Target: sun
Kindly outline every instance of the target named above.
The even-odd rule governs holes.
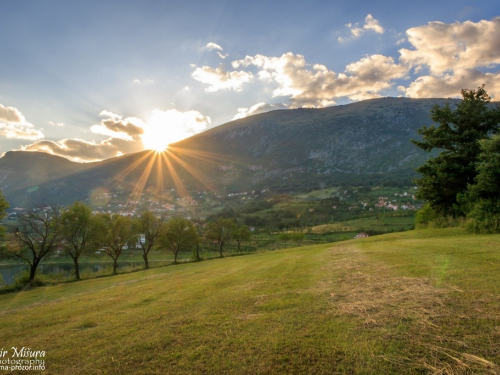
[[[144,132],[141,136],[144,147],[147,149],[153,150],[157,152],[161,152],[168,148],[169,144],[176,142],[185,138],[189,135],[182,126],[178,126],[177,119],[168,112],[154,111],[151,117],[144,128]]]

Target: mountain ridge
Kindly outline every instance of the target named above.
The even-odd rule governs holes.
[[[130,189],[133,193],[139,183],[143,191],[158,195],[169,189],[190,191],[207,189],[230,192],[258,189],[289,190],[307,190],[319,185],[358,184],[387,184],[408,183],[415,174],[412,170],[425,160],[427,154],[410,144],[410,139],[418,138],[417,130],[423,125],[432,125],[429,112],[433,106],[459,102],[453,99],[378,98],[346,105],[315,109],[304,108],[288,110],[277,110],[243,118],[218,126],[169,146],[165,156],[148,151],[125,155],[92,163],[77,163],[53,155],[16,151],[8,152],[0,161],[0,187],[10,204],[25,207],[37,203],[46,202],[56,195],[59,204],[68,204],[75,200],[89,200],[94,190]],[[16,164],[22,164],[22,173],[16,173]]]

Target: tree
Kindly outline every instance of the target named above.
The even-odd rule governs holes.
[[[4,218],[6,214],[6,210],[9,206],[7,202],[5,200],[0,190],[0,220]],[[2,250],[4,237],[5,235],[5,230],[2,225],[1,227],[0,225],[0,250]]]
[[[38,266],[42,259],[54,253],[61,244],[62,239],[61,232],[61,220],[59,207],[55,206],[43,207],[39,206],[31,211],[20,216],[18,226],[11,235],[11,240],[4,254],[11,258],[19,260],[29,264],[30,268],[29,283],[33,284]]]
[[[297,243],[297,246],[300,246],[305,237],[305,235],[304,233],[296,232],[297,233],[292,233],[291,238],[291,239]]]
[[[215,243],[219,246],[220,256],[222,259],[223,255],[223,249],[224,245],[231,240],[236,227],[236,224],[230,219],[226,219],[218,218],[217,220],[209,223],[207,225],[205,233],[205,237]]]
[[[241,225],[237,227],[235,227],[235,228],[232,235],[233,239],[237,242],[238,251],[241,251],[241,243],[244,242],[249,241],[251,238],[252,234],[248,227],[245,225]]]
[[[100,247],[103,241],[104,233],[104,226],[101,220],[97,216],[92,213],[92,209],[88,206],[81,202],[75,202],[72,206],[63,211],[61,215],[61,226],[64,251],[73,259],[74,263],[76,280],[80,280],[79,265],[79,257],[84,254],[89,253],[93,250]]]
[[[140,238],[139,242],[143,252],[143,257],[145,264],[145,269],[148,269],[149,267],[148,255],[150,251],[155,245],[162,234],[164,228],[164,224],[165,220],[164,216],[157,217],[150,211],[145,211],[141,216],[141,217],[134,220],[135,231],[139,234]]]
[[[164,232],[159,241],[162,246],[173,252],[174,256],[174,262],[176,265],[178,254],[182,251],[188,250],[198,245],[199,239],[196,229],[189,220],[182,218],[174,218],[166,223]]]
[[[113,275],[117,275],[117,262],[125,246],[135,240],[135,234],[133,230],[131,218],[115,214],[114,215],[102,214],[101,218],[105,226],[105,232],[103,240],[104,247],[106,254],[113,259]]]
[[[278,237],[280,241],[284,242],[285,246],[286,249],[287,247],[287,242],[291,240],[292,238],[292,237],[291,233],[285,232],[281,232]]]
[[[424,137],[422,141],[412,140],[414,144],[425,151],[442,150],[438,156],[429,160],[423,165],[415,170],[423,176],[415,181],[420,186],[416,197],[428,201],[431,208],[437,211],[440,215],[457,217],[465,214],[457,203],[457,194],[464,193],[469,184],[473,184],[477,174],[476,165],[480,151],[479,140],[486,138],[491,134],[499,132],[498,124],[500,123],[500,107],[493,108],[489,104],[491,100],[484,89],[484,85],[476,90],[465,89],[461,91],[463,99],[453,110],[448,103],[443,107],[435,106],[431,111],[430,117],[437,124],[428,128],[424,126],[417,132]]]
[[[477,173],[475,184],[469,185],[467,193],[460,197],[462,202],[468,207],[466,228],[470,231],[476,233],[500,233],[500,192],[499,188],[500,184],[500,136],[496,135],[489,139],[485,139],[480,141],[481,152],[479,156],[479,162],[476,167]]]

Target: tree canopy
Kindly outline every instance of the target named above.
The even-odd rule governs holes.
[[[476,90],[462,89],[462,100],[454,109],[448,103],[443,107],[435,106],[431,111],[431,118],[436,124],[429,127],[422,127],[418,132],[424,139],[411,141],[418,147],[429,152],[435,150],[442,151],[435,157],[430,159],[423,165],[416,169],[422,176],[415,181],[419,186],[417,197],[428,202],[432,209],[442,215],[463,216],[464,212],[457,200],[457,195],[465,192],[470,184],[474,183],[478,172],[476,168],[481,151],[480,140],[487,138],[491,135],[499,132],[500,110],[498,106],[494,107],[490,105],[490,99],[483,86]]]
[[[160,244],[174,253],[174,263],[177,263],[178,254],[182,251],[190,249],[198,244],[198,235],[196,229],[189,220],[182,218],[174,218],[166,223],[164,232],[160,238]]]
[[[205,237],[215,243],[219,246],[220,257],[223,258],[223,249],[224,245],[232,239],[237,226],[233,220],[229,219],[218,218],[217,220],[209,223],[207,225],[205,233]]]
[[[75,268],[75,279],[80,280],[79,264],[78,261],[80,256],[90,252],[99,248],[103,241],[105,231],[105,227],[101,219],[93,214],[90,207],[81,202],[75,202],[74,204],[63,211],[61,217],[62,234],[64,251],[73,259]]]

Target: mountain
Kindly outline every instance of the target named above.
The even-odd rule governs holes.
[[[413,169],[425,161],[426,154],[411,144],[409,140],[418,138],[417,131],[422,125],[432,125],[428,114],[433,106],[457,102],[451,99],[382,98],[320,109],[277,110],[230,122],[174,144],[163,154],[146,151],[88,164],[74,163],[62,158],[42,153],[22,152],[8,152],[0,161],[0,188],[11,205],[24,207],[43,202],[71,203],[75,200],[87,200],[111,192],[122,192],[130,198],[141,192],[158,195],[174,189],[182,196],[182,190],[209,190],[231,192],[265,189],[276,191],[303,191],[321,186],[344,184],[359,185],[388,184],[408,184],[415,175]]]

